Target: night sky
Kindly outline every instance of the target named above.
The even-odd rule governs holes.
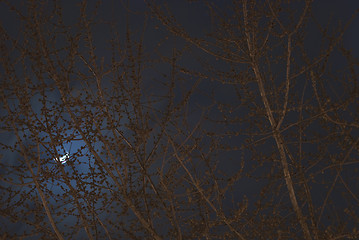
[[[99,3],[95,1],[18,1],[0,1],[1,44],[0,83],[1,94],[0,121],[0,238],[7,239],[110,239],[220,239],[348,239],[359,237],[359,175],[359,92],[358,77],[359,51],[358,17],[359,1],[313,1],[301,28],[293,34],[291,60],[291,77],[287,111],[279,130],[271,126],[248,49],[243,22],[237,22],[244,18],[242,1],[103,1]],[[260,13],[257,27],[251,30],[260,32],[256,43],[266,42],[256,58],[274,119],[280,119],[286,91],[287,38],[280,24],[291,30],[305,7],[305,1],[250,1],[247,7]],[[299,206],[311,233],[308,238],[295,210],[283,172],[283,163],[278,146],[277,139],[281,139]],[[272,32],[266,37],[271,12],[268,5],[281,10],[273,21]],[[151,225],[147,228],[134,209],[138,210]],[[49,220],[49,211],[58,231]],[[41,194],[46,197],[47,212]],[[200,187],[207,198],[199,192]]]

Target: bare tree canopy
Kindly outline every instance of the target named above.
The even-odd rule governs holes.
[[[331,3],[311,1],[261,1],[249,0],[227,1],[167,1],[157,0],[135,1],[9,1],[1,0],[0,8],[0,127],[0,239],[266,239],[326,239],[359,239],[359,125],[358,46],[353,44],[358,39],[359,5],[345,1]],[[330,8],[338,13],[330,17]]]

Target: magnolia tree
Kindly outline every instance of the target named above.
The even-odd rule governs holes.
[[[210,1],[187,2],[185,7],[205,13],[198,22],[186,23],[182,16],[190,14],[174,3],[147,1],[143,9],[133,10],[130,5],[115,2],[95,5],[90,1],[69,7],[56,1],[28,1],[23,5],[15,5],[10,1],[1,4],[16,18],[21,31],[15,32],[2,22],[1,30],[1,85],[0,89],[1,105],[0,232],[3,238],[56,239],[352,239],[358,238],[358,180],[356,176],[358,164],[358,111],[357,60],[343,42],[347,30],[355,16],[343,25],[321,26],[312,12],[312,2],[252,1],[243,0],[216,4]],[[197,23],[204,27],[201,33],[192,29]]]

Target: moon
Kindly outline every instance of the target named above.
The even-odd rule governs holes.
[[[58,159],[59,158],[54,158],[54,160],[61,163],[61,164],[65,164],[69,158],[69,153],[66,153],[66,154],[62,156]]]

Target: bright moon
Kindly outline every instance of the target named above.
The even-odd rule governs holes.
[[[69,158],[69,153],[66,153],[66,154],[59,158],[60,159],[55,158],[54,160],[60,162],[62,164],[66,163]]]

